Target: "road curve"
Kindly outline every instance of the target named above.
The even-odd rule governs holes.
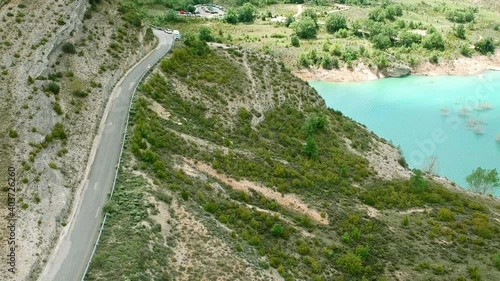
[[[109,112],[104,114],[105,122],[101,123],[100,134],[94,139],[96,150],[92,165],[86,175],[85,184],[80,195],[75,198],[76,209],[62,233],[60,238],[38,280],[43,281],[77,281],[81,280],[95,244],[103,217],[102,208],[107,200],[107,195],[111,190],[115,176],[117,165],[119,161],[128,113],[132,97],[137,85],[147,70],[165,55],[170,49],[174,40],[172,35],[159,30],[153,30],[154,34],[160,40],[157,48],[150,53],[131,69],[125,75],[116,86],[111,96],[112,100],[108,106]]]

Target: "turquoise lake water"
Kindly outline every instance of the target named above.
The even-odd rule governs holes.
[[[465,177],[478,167],[489,169],[496,168],[500,174],[500,142],[497,142],[497,137],[500,133],[500,72],[489,71],[480,75],[463,77],[459,76],[446,76],[432,77],[414,76],[354,83],[309,82],[325,100],[328,106],[339,111],[366,126],[370,130],[401,148],[405,157],[411,168],[424,169],[432,157],[437,158],[438,174],[453,180],[462,187],[467,187]],[[497,197],[500,192],[496,192]]]

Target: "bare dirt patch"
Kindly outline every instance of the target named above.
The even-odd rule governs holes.
[[[261,185],[257,183],[246,180],[242,180],[238,181],[225,175],[219,173],[207,164],[200,162],[196,163],[192,160],[188,159],[184,159],[185,163],[210,176],[215,178],[237,190],[248,192],[251,189],[262,194],[267,198],[275,201],[279,204],[285,207],[306,215],[315,221],[322,224],[329,224],[327,217],[322,217],[320,213],[316,210],[312,209],[294,195],[290,194],[282,194],[267,187]]]
[[[153,100],[150,100],[151,103],[150,108],[153,111],[158,114],[158,116],[165,120],[169,120],[171,116],[171,113],[166,110],[158,103]]]
[[[439,63],[440,64],[433,64],[429,62],[424,63],[417,67],[414,71],[415,75],[434,76],[443,75],[455,75],[462,76],[473,75],[477,75],[486,70],[500,70],[500,52],[496,52],[496,54],[489,56],[476,56],[471,58],[463,57],[458,58],[452,61]]]
[[[379,79],[385,77],[375,69],[370,68],[362,63],[359,63],[352,71],[346,67],[340,69],[336,69],[328,70],[320,68],[314,68],[302,69],[294,70],[293,73],[299,78],[305,81],[312,81],[335,82],[357,82],[373,80]]]

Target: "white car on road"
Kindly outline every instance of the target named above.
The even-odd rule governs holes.
[[[175,40],[179,40],[181,39],[181,35],[179,31],[177,30],[173,30],[173,35]]]

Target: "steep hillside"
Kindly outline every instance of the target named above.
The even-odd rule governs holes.
[[[323,101],[312,88],[292,75],[283,64],[264,54],[216,45],[210,47],[190,36],[182,46],[176,46],[172,55],[161,62],[140,87],[131,117],[123,163],[113,198],[105,209],[110,215],[86,280],[357,280],[361,279],[378,280],[495,280],[500,272],[500,205],[497,201],[446,188],[419,172],[411,172],[398,164],[403,162],[395,149],[340,113],[326,108]],[[381,166],[393,174],[381,174]]]
[[[2,177],[6,179],[8,166],[15,167],[17,174],[17,189],[15,193],[17,223],[16,234],[17,280],[34,279],[46,260],[56,240],[66,224],[66,219],[71,209],[74,194],[80,191],[88,156],[99,122],[112,88],[128,68],[140,59],[155,45],[154,38],[133,12],[119,8],[118,1],[93,1],[81,0],[72,1],[50,0],[0,1],[0,72],[0,127],[3,132],[0,136],[0,166]],[[2,256],[6,258],[8,242],[3,240],[0,246]],[[0,280],[12,280],[7,271],[0,271]],[[2,221],[0,235],[6,238],[6,221]],[[6,217],[6,200],[1,200],[2,217]]]

